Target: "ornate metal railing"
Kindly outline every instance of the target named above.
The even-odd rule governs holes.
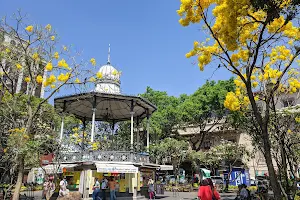
[[[141,163],[139,162],[145,163],[149,163],[149,155],[145,153],[135,153],[127,151],[87,151],[85,152],[80,152],[70,153],[62,152],[60,155],[61,162],[79,162],[98,161],[102,161],[121,162],[134,162]]]

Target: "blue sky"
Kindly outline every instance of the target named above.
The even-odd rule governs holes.
[[[232,75],[224,70],[219,70],[213,73],[217,64],[208,66],[204,72],[200,72],[199,68],[194,63],[197,58],[186,59],[185,54],[193,47],[193,41],[205,39],[204,33],[200,31],[201,25],[197,24],[189,27],[182,27],[178,22],[179,17],[176,12],[180,4],[180,0],[153,0],[149,1],[133,0],[91,0],[87,1],[71,0],[54,0],[50,1],[26,0],[0,0],[0,16],[10,16],[19,9],[28,14],[30,19],[34,22],[45,25],[50,23],[60,36],[62,44],[72,44],[78,49],[83,50],[84,54],[84,59],[96,58],[97,62],[106,64],[108,44],[111,43],[111,62],[118,70],[122,71],[122,91],[126,94],[134,94],[143,93],[148,85],[157,90],[167,91],[171,95],[177,96],[183,93],[191,94],[208,79],[213,80],[227,79]]]

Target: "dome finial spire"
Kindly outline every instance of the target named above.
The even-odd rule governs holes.
[[[109,43],[108,54],[107,64],[110,64],[110,45]]]

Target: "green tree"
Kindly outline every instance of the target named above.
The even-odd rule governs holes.
[[[180,113],[177,108],[180,102],[180,98],[177,98],[173,96],[168,96],[167,92],[157,91],[147,86],[146,91],[146,92],[140,95],[140,96],[145,98],[157,106],[157,110],[151,117],[151,132],[153,139],[157,139],[156,140],[165,138],[178,133],[175,127],[180,123]]]
[[[8,136],[8,145],[17,144],[12,139],[14,134],[18,138],[26,138],[25,146],[21,145],[16,145],[15,148],[9,148],[8,153],[14,156],[8,157],[16,164],[17,178],[13,196],[13,200],[18,200],[24,172],[24,168],[27,154],[23,150],[29,150],[28,145],[33,149],[37,149],[41,146],[33,142],[40,134],[35,131],[44,129],[37,129],[41,120],[49,112],[43,112],[44,105],[46,105],[48,100],[62,88],[67,86],[71,87],[82,84],[78,78],[86,78],[84,83],[92,82],[96,80],[91,74],[91,70],[84,68],[86,62],[75,59],[80,55],[78,52],[72,51],[72,47],[58,45],[58,35],[52,28],[50,24],[45,26],[28,24],[28,20],[19,12],[13,16],[11,25],[4,17],[0,23],[0,94],[1,108],[10,107],[11,111],[2,113],[7,122],[4,126],[4,130]],[[43,98],[42,100],[36,101],[34,97],[37,91],[41,91]],[[19,113],[19,108],[17,104],[26,109],[22,113]],[[92,65],[96,65],[96,61],[91,59]],[[25,86],[25,91],[22,87]],[[10,101],[6,100],[8,97]],[[46,136],[50,134],[46,133]]]
[[[300,87],[299,76],[299,66],[294,64],[298,59],[300,53],[299,40],[300,31],[298,26],[292,19],[298,17],[298,13],[292,9],[299,9],[299,2],[286,0],[280,1],[275,0],[268,3],[264,4],[265,1],[251,1],[245,0],[241,1],[231,0],[222,1],[208,0],[182,0],[180,9],[177,11],[181,18],[179,21],[181,25],[187,26],[191,23],[204,23],[204,29],[203,33],[208,35],[206,41],[200,42],[194,42],[194,47],[190,52],[185,55],[188,57],[197,56],[200,70],[203,70],[215,59],[219,60],[219,67],[229,71],[237,76],[235,83],[237,87],[235,92],[229,92],[224,103],[225,107],[233,111],[239,111],[243,112],[250,107],[253,114],[259,135],[270,178],[276,200],[282,199],[282,191],[277,178],[272,160],[270,134],[268,129],[270,121],[270,117],[274,103],[272,100],[281,95],[298,92]],[[263,109],[261,112],[257,103],[260,99],[263,103]],[[294,12],[295,16],[288,14]]]
[[[2,127],[0,131],[0,149],[2,153],[0,160],[0,165],[3,170],[0,171],[2,178],[7,180],[8,177],[13,179],[18,171],[19,160],[17,159],[16,155],[22,155],[24,158],[24,167],[29,168],[40,166],[40,155],[44,155],[50,153],[58,151],[59,145],[57,142],[57,134],[54,128],[57,128],[58,116],[55,112],[53,106],[46,103],[41,105],[40,109],[32,123],[32,131],[29,133],[25,133],[24,122],[26,122],[27,116],[27,108],[26,103],[28,100],[28,95],[12,95],[7,92],[3,97],[0,103],[0,126]],[[36,108],[43,100],[35,97],[31,97],[31,104],[32,108]]]
[[[194,165],[199,166],[203,165],[207,168],[208,168],[212,171],[217,168],[221,167],[225,167],[228,171],[230,175],[232,171],[232,166],[239,164],[244,163],[250,159],[252,151],[251,153],[244,145],[240,145],[229,141],[223,140],[219,144],[211,148],[207,151],[197,151],[199,152],[194,151],[191,154],[191,158],[194,163]],[[226,189],[228,190],[229,181],[227,178],[226,185]]]
[[[227,110],[224,106],[224,101],[227,93],[234,90],[235,86],[232,79],[226,81],[218,81],[217,83],[214,81],[208,82],[208,81],[193,94],[189,96],[185,97],[183,102],[179,104],[178,109],[180,112],[180,128],[184,130],[188,128],[192,135],[189,140],[193,150],[198,151],[201,149],[201,146],[206,136],[210,132],[215,131],[215,127],[220,127],[220,124],[224,125],[226,120]]]
[[[163,164],[167,163],[167,162],[172,164],[174,169],[174,172],[176,176],[179,174],[179,167],[182,162],[186,159],[190,151],[189,150],[189,145],[186,141],[174,139],[175,138],[165,138],[155,145],[151,145],[150,150],[150,154],[152,158],[156,159],[160,159],[159,162]]]

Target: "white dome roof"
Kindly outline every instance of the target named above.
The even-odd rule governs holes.
[[[108,64],[107,64],[105,65],[104,65],[100,68],[98,72],[100,72],[102,75],[102,79],[108,79],[112,80],[111,79],[119,82],[120,80],[120,74],[112,65]]]

